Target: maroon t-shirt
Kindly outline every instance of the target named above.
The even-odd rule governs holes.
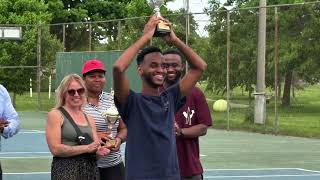
[[[203,93],[199,88],[195,87],[186,97],[186,104],[175,114],[176,121],[180,128],[188,128],[195,125],[199,124],[203,124],[211,127],[212,121],[211,116],[206,99]],[[199,138],[191,138],[177,137],[176,141],[178,157],[179,161],[180,173],[182,177],[187,177],[195,175],[202,174],[203,170],[200,160],[199,155],[200,154],[199,147]]]

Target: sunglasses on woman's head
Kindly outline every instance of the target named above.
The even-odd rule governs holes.
[[[70,96],[74,96],[76,93],[76,91],[79,96],[80,96],[84,94],[85,90],[84,88],[80,88],[78,89],[71,89],[67,90],[67,92]]]

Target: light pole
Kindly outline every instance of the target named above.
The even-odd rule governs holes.
[[[227,130],[231,129],[230,128],[230,117],[229,119],[230,111],[230,11],[231,11],[233,7],[231,6],[224,6],[224,7],[227,11],[227,73],[226,77],[227,81]]]
[[[256,92],[254,93],[255,97],[255,107],[254,122],[258,124],[263,124],[265,123],[266,115],[266,108],[265,87],[265,59],[266,49],[265,51],[266,43],[266,0],[260,0],[259,9],[259,23],[258,44],[258,49],[257,70],[257,77]]]

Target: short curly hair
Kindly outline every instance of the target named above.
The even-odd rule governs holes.
[[[148,53],[159,52],[162,54],[162,52],[160,48],[153,46],[149,46],[145,48],[140,51],[137,56],[137,65],[139,65],[143,62],[145,55],[150,54]]]

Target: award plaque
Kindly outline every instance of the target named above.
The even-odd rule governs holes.
[[[112,130],[120,118],[120,116],[115,106],[110,106],[112,107],[108,108],[106,112],[102,113],[102,115],[104,118],[106,122],[108,131],[110,132],[110,138],[108,142],[110,145],[114,147],[116,142],[115,137],[112,132]]]
[[[161,21],[157,26],[156,31],[155,29],[154,37],[159,37],[164,36],[169,33],[171,32],[170,26],[168,25],[163,21]],[[155,14],[159,17],[161,17],[160,10],[161,5],[162,7],[163,1],[164,0],[147,0],[149,6],[154,9]]]

